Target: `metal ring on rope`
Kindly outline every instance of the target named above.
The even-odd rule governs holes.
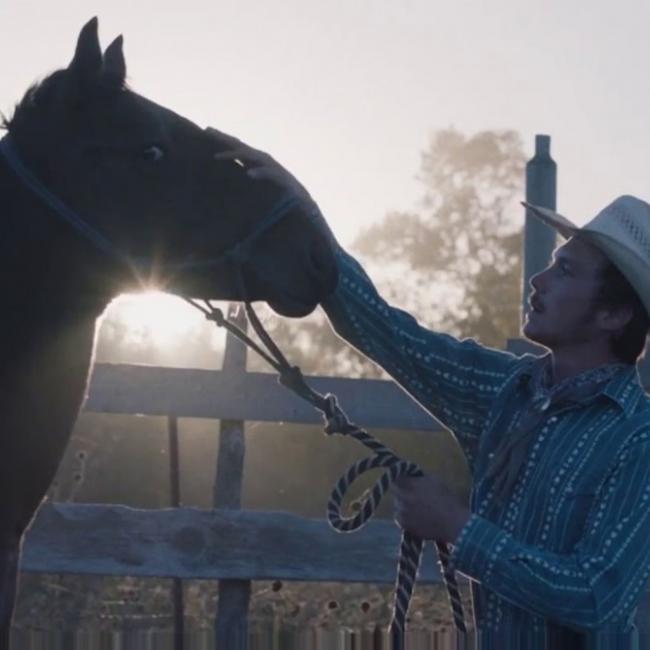
[[[385,493],[396,479],[402,476],[423,476],[424,472],[415,464],[401,459],[388,448],[365,431],[350,422],[333,394],[323,395],[312,389],[306,382],[299,367],[291,366],[260,322],[249,302],[244,303],[247,316],[259,338],[267,348],[267,353],[242,330],[224,317],[223,312],[206,301],[203,306],[191,299],[183,298],[190,304],[204,313],[207,319],[226,329],[256,352],[280,374],[279,382],[322,412],[326,421],[325,432],[330,435],[339,434],[352,436],[371,450],[373,455],[352,465],[337,482],[328,501],[327,512],[328,521],[338,532],[349,532],[359,529],[372,517]],[[408,610],[417,577],[425,541],[403,530],[401,539],[390,633],[392,650],[403,650]],[[449,548],[446,542],[434,540],[444,584],[448,594],[455,626],[459,632],[466,634],[466,629],[462,601],[455,574],[449,565]],[[387,468],[365,497],[358,513],[351,517],[345,517],[340,513],[345,494],[353,482],[364,473],[375,468]]]

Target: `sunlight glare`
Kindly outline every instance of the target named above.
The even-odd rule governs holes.
[[[214,347],[219,347],[223,345],[224,333],[208,323],[203,315],[178,297],[157,291],[148,291],[143,293],[123,294],[111,303],[104,316],[107,319],[122,322],[128,329],[128,337],[132,343],[142,342],[148,340],[156,347],[179,345],[184,340],[195,336],[202,328],[209,327],[215,331],[211,340]]]

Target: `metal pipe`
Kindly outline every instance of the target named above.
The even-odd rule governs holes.
[[[548,265],[556,243],[556,234],[554,230],[539,220],[527,210],[525,218],[523,264],[522,317],[529,312],[528,298],[530,293],[530,279]],[[556,210],[557,185],[557,166],[550,154],[550,136],[537,134],[535,138],[535,155],[526,165],[526,202]]]

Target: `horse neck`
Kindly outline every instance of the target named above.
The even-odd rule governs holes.
[[[82,267],[81,260],[75,265],[75,256],[83,253],[83,242],[75,241],[75,235],[41,200],[22,184],[2,160],[0,164],[0,261],[0,298],[4,314],[0,319],[0,331],[6,335],[10,320],[17,326],[25,318],[35,318],[42,321],[44,314],[50,323],[62,321],[77,321],[81,318],[95,318],[100,315],[110,298],[100,287],[94,287],[84,279],[79,271]],[[7,319],[9,312],[18,315],[15,319]]]

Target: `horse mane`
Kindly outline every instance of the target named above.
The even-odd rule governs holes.
[[[65,68],[51,73],[40,81],[33,83],[27,90],[20,101],[15,106],[12,115],[9,117],[0,112],[0,129],[10,132],[12,128],[29,116],[33,110],[47,102],[61,77],[68,72]],[[124,79],[117,88],[114,84],[108,83],[99,83],[94,86],[93,90],[99,97],[117,91],[126,91],[130,89]]]
[[[37,93],[42,83],[38,82],[31,85],[25,93],[23,97],[15,106],[11,117],[6,116],[4,113],[0,113],[2,117],[0,125],[0,128],[7,131],[11,130],[12,125],[17,119],[20,120],[20,116],[28,110],[27,106],[33,106],[35,101],[34,97]]]
[[[1,128],[10,132],[12,127],[23,120],[33,110],[47,100],[56,81],[64,71],[59,70],[34,83],[27,89],[22,98],[15,106],[11,118],[2,114],[2,119]]]

